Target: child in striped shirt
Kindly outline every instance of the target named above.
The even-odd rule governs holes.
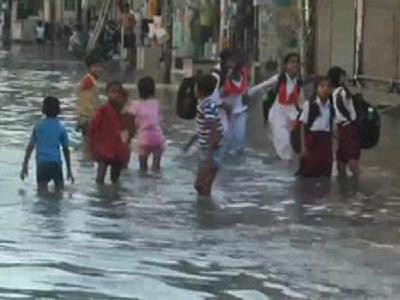
[[[212,187],[221,163],[221,152],[220,148],[222,139],[223,127],[217,105],[212,97],[217,82],[214,76],[210,74],[200,77],[197,83],[197,96],[199,103],[198,103],[196,120],[197,124],[197,132],[199,147],[199,166],[197,176],[195,183],[195,187],[199,195],[207,198],[211,196]]]

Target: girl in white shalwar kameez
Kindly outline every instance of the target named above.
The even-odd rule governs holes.
[[[282,74],[276,75],[264,82],[248,90],[247,94],[251,97],[263,89],[275,89],[276,93],[275,101],[269,112],[268,120],[272,135],[272,140],[276,153],[281,160],[288,161],[294,159],[294,153],[290,141],[290,132],[293,122],[298,118],[300,103],[303,98],[302,82],[300,76],[300,56],[296,53],[291,53],[286,56],[284,60],[284,70]]]

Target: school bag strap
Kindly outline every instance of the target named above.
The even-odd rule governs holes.
[[[309,111],[308,120],[306,125],[305,126],[306,131],[310,131],[313,125],[316,120],[321,114],[321,112],[318,104],[316,100],[309,100],[309,106],[310,104]],[[333,130],[333,127],[335,112],[333,104],[333,98],[329,96],[330,110],[330,132],[334,131]]]
[[[336,98],[336,103],[338,111],[349,121],[347,122],[352,122],[351,116],[350,113],[347,109],[344,104],[344,100],[341,94],[342,89],[343,90],[348,94],[346,90],[342,88],[339,89],[341,89],[338,94]]]

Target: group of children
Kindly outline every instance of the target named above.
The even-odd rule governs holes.
[[[268,120],[270,125],[274,147],[279,158],[283,160],[291,160],[295,157],[290,141],[290,132],[296,122],[301,125],[301,148],[299,176],[310,177],[331,176],[333,161],[333,140],[334,132],[338,133],[337,161],[339,174],[344,175],[348,166],[355,176],[359,173],[358,163],[361,152],[358,144],[357,129],[354,123],[357,118],[350,91],[346,88],[346,71],[334,66],[327,75],[316,80],[313,97],[302,104],[304,96],[303,86],[300,74],[300,58],[298,54],[290,54],[285,57],[283,72],[254,87],[249,88],[246,68],[240,62],[240,56],[234,50],[227,50],[221,54],[221,65],[211,73],[199,77],[196,84],[196,96],[198,101],[196,118],[199,156],[199,166],[195,183],[195,187],[199,194],[208,198],[211,194],[212,186],[225,154],[242,154],[245,147],[245,139],[248,104],[246,100],[264,89],[275,90],[275,98],[269,112]],[[155,96],[155,82],[150,76],[139,79],[138,86],[140,101],[129,101],[129,94],[120,82],[112,82],[108,84],[106,90],[108,101],[102,106],[99,101],[96,81],[101,71],[101,66],[96,60],[88,58],[89,73],[83,78],[78,88],[78,128],[82,133],[92,158],[98,164],[96,180],[97,184],[104,184],[106,173],[110,169],[112,183],[118,182],[122,171],[129,163],[131,154],[130,143],[137,132],[138,138],[137,148],[141,174],[147,174],[149,156],[153,156],[152,171],[158,173],[161,168],[161,161],[165,140],[160,124],[160,108]],[[35,126],[26,154],[21,175],[22,180],[28,175],[28,163],[32,152],[36,147],[37,173],[37,182],[40,190],[46,190],[49,182],[54,181],[57,190],[61,190],[64,184],[63,179],[60,146],[63,150],[68,172],[68,179],[74,180],[71,167],[67,132],[57,117],[60,112],[60,101],[53,97],[47,97],[43,103],[43,112],[46,118]]]
[[[160,125],[159,104],[155,97],[155,81],[150,77],[145,77],[139,80],[138,86],[140,101],[129,101],[129,94],[120,82],[111,82],[106,86],[107,102],[103,105],[99,104],[96,83],[96,79],[102,71],[98,61],[88,59],[89,72],[81,81],[78,88],[78,124],[77,128],[85,138],[85,143],[92,159],[97,162],[97,169],[96,182],[100,185],[104,184],[106,175],[110,168],[111,183],[118,183],[122,171],[126,168],[130,160],[131,152],[130,148],[133,137],[137,134],[138,141],[137,145],[141,174],[146,175],[148,171],[148,157],[153,156],[152,172],[160,173],[161,158],[164,148],[165,139]],[[48,97],[43,100],[42,111],[46,117],[35,126],[27,149],[20,178],[24,180],[28,175],[28,165],[32,152],[36,147],[37,179],[38,191],[48,191],[48,183],[54,182],[56,192],[61,191],[64,186],[60,148],[63,150],[67,167],[67,178],[74,182],[72,171],[67,131],[58,118],[60,111],[60,101],[54,97]]]
[[[284,67],[281,74],[275,76],[256,86],[248,88],[246,70],[237,60],[238,56],[231,52],[222,52],[221,57],[221,66],[219,71],[202,77],[198,82],[198,95],[199,103],[197,113],[197,120],[199,141],[200,165],[195,186],[201,196],[210,196],[212,185],[223,158],[230,151],[240,154],[244,150],[247,116],[247,103],[258,93],[263,90],[272,91],[273,99],[267,114],[272,140],[277,156],[284,161],[290,161],[296,158],[291,139],[291,133],[297,125],[301,127],[301,148],[299,169],[297,175],[303,177],[331,177],[334,158],[333,138],[337,136],[337,148],[336,157],[339,176],[346,176],[348,168],[355,177],[359,174],[359,161],[361,154],[361,150],[356,122],[357,116],[352,96],[346,85],[347,79],[345,70],[338,67],[332,67],[326,77],[320,77],[314,80],[314,92],[310,99],[305,100],[304,86],[300,74],[300,55],[296,53],[289,53],[284,60]]]

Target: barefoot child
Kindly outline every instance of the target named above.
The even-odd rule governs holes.
[[[122,111],[126,103],[126,92],[120,82],[112,82],[108,84],[106,89],[108,98],[108,102],[97,110],[90,122],[88,132],[90,149],[93,157],[98,164],[96,183],[103,185],[108,168],[111,168],[111,180],[113,184],[118,182],[122,171],[128,164],[130,156],[129,144],[131,136]]]
[[[355,177],[359,174],[359,162],[361,155],[361,148],[359,143],[358,130],[355,122],[357,118],[357,114],[354,105],[351,93],[346,86],[346,82],[347,78],[346,71],[338,67],[333,67],[329,70],[328,75],[333,89],[333,100],[335,111],[335,123],[337,124],[338,132],[338,145],[337,154],[338,170],[339,176],[346,176],[347,166]]]
[[[60,146],[62,147],[67,168],[67,177],[73,184],[74,180],[71,169],[70,153],[68,145],[68,134],[63,124],[59,121],[58,116],[60,113],[60,103],[58,99],[53,97],[46,97],[43,102],[42,111],[46,118],[40,122],[34,127],[30,142],[27,148],[21,174],[22,181],[28,176],[29,162],[32,152],[36,147],[37,177],[38,191],[48,191],[48,183],[53,180],[56,192],[61,191],[64,187],[61,155],[60,152]]]
[[[94,54],[90,54],[86,59],[86,64],[88,69],[88,73],[82,78],[77,88],[78,104],[77,110],[78,114],[78,120],[76,129],[81,132],[85,136],[87,132],[87,127],[91,118],[94,113],[100,106],[99,92],[98,91],[97,80],[100,75],[102,71],[102,66],[99,58]]]
[[[195,187],[199,195],[205,197],[210,197],[213,183],[217,174],[221,161],[221,156],[220,149],[223,130],[223,126],[220,117],[218,107],[212,97],[217,82],[213,75],[204,75],[197,81],[197,93],[199,104],[198,103],[196,122],[197,120],[197,133],[199,140],[199,166],[197,176],[195,183]]]
[[[151,154],[153,156],[152,172],[160,172],[161,168],[161,161],[165,140],[160,124],[160,120],[159,111],[160,109],[158,100],[155,99],[155,83],[152,77],[145,77],[139,80],[138,86],[140,101],[134,101],[129,110],[131,114],[135,117],[135,122],[138,129],[138,147],[140,167],[140,171],[142,174],[146,174],[148,170],[148,159]]]
[[[332,135],[334,111],[330,94],[330,86],[328,78],[321,78],[316,81],[315,94],[311,100],[304,103],[302,112],[300,116],[300,121],[302,124],[301,136],[302,134],[302,148],[300,162],[300,168],[297,175],[304,177],[331,177],[333,159],[332,140]]]

